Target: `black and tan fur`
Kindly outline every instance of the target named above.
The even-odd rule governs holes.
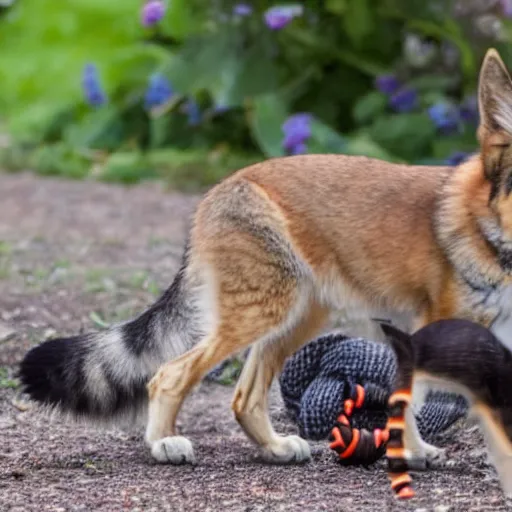
[[[450,389],[465,396],[482,429],[491,459],[497,470],[503,491],[512,498],[512,353],[487,328],[466,320],[452,319],[433,322],[410,335],[388,324],[380,324],[397,357],[397,367],[393,392],[390,398],[390,413],[387,428],[390,434],[387,446],[388,469],[393,488],[399,497],[409,497],[413,495],[409,485],[411,481],[407,471],[411,465],[411,454],[408,450],[405,426],[411,416],[410,398],[414,386],[419,382],[427,383],[430,388]]]
[[[370,315],[410,315],[416,329],[440,318],[463,317],[492,328],[501,341],[512,347],[512,198],[509,193],[512,171],[512,82],[496,51],[490,49],[482,66],[479,97],[481,121],[479,132],[482,153],[457,168],[398,165],[363,157],[339,155],[306,155],[273,159],[242,169],[208,191],[195,213],[183,265],[171,287],[154,305],[135,319],[104,332],[49,341],[31,350],[21,363],[20,376],[26,390],[37,400],[61,410],[97,418],[111,417],[149,405],[146,441],[154,457],[161,462],[179,463],[195,459],[191,442],[176,432],[176,418],[185,397],[208,371],[231,354],[252,347],[235,391],[232,406],[239,425],[270,461],[280,463],[305,461],[311,457],[307,442],[296,436],[279,436],[273,429],[267,411],[267,390],[286,358],[323,329],[332,311],[366,312]],[[440,452],[412,431],[414,455],[420,459],[436,457]]]

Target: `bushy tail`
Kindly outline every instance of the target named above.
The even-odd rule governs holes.
[[[197,313],[189,291],[184,287],[183,266],[171,286],[155,304],[134,320],[113,327],[105,331],[46,341],[30,350],[20,364],[19,375],[23,389],[33,399],[45,405],[76,417],[88,417],[99,420],[125,419],[132,420],[145,408],[147,401],[146,385],[161,364],[183,353],[193,345],[197,337],[193,327],[197,325]]]
[[[394,383],[389,401],[389,415],[386,428],[388,436],[388,441],[386,449],[386,456],[388,463],[388,474],[393,492],[399,498],[406,499],[414,496],[414,491],[411,486],[412,480],[408,472],[410,468],[404,443],[405,417],[405,410],[411,403],[414,368],[414,355],[411,336],[387,323],[380,322],[381,327],[397,358],[397,367]]]

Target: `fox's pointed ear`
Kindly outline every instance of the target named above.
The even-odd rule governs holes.
[[[486,144],[486,139],[490,136],[499,132],[506,132],[512,139],[512,81],[506,67],[498,53],[495,49],[488,49],[482,65],[479,77],[479,83],[478,98],[480,118],[480,125],[478,131],[478,137],[482,145]]]
[[[510,167],[508,161],[504,163],[505,150],[512,145],[512,80],[501,58],[496,50],[490,48],[485,57],[480,72],[478,98],[480,118],[480,123],[477,133],[481,148],[481,153],[485,176],[493,184],[490,199],[496,196],[503,180],[503,172],[505,168]]]
[[[378,321],[378,322],[386,337],[388,339],[393,342],[394,341],[401,342],[405,344],[410,344],[410,335],[387,322],[383,321]]]
[[[412,344],[411,335],[401,330],[387,322],[379,321],[380,326],[384,333],[388,342],[391,346],[398,358],[399,362],[404,363],[412,359]]]

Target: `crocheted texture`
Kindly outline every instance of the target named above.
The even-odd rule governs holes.
[[[350,420],[352,428],[372,430],[385,428],[387,420],[387,406],[396,369],[396,360],[393,350],[383,343],[372,342],[362,338],[351,338],[338,334],[329,334],[313,340],[288,359],[285,364],[279,380],[281,392],[286,408],[299,427],[301,435],[305,438],[316,440],[327,439],[343,408],[344,401],[351,397],[357,384],[364,386],[365,398],[362,408],[354,410]],[[464,397],[446,392],[430,391],[421,409],[416,415],[418,427],[422,437],[426,440],[445,430],[468,413],[468,403]]]

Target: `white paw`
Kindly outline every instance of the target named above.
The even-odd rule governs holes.
[[[172,436],[163,438],[152,443],[151,449],[151,453],[154,459],[161,463],[178,465],[188,463],[195,464],[195,458],[192,443],[186,438],[182,436]]]
[[[415,450],[409,451],[406,457],[409,467],[412,470],[422,471],[430,469],[438,469],[446,465],[447,457],[445,449],[442,449],[425,442],[422,442],[420,446]]]
[[[424,450],[427,467],[437,469],[442,467],[446,465],[447,457],[446,450],[432,445],[424,442]]]
[[[309,444],[299,436],[293,435],[292,436],[280,437],[276,437],[275,441],[270,445],[264,448],[263,455],[266,461],[276,464],[301,463],[311,459],[311,450]]]

